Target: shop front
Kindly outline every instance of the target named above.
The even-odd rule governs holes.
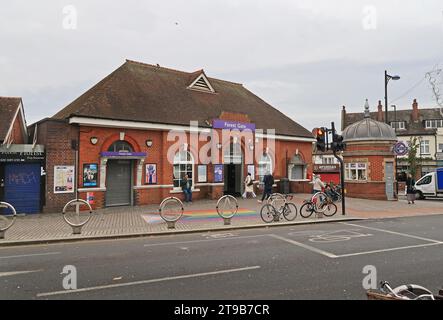
[[[0,200],[12,204],[16,209],[17,213],[23,213],[30,214],[40,212],[42,206],[44,202],[44,198],[42,194],[44,183],[43,169],[45,158],[44,146],[40,145],[23,145],[15,144],[8,147],[5,145],[0,145]]]

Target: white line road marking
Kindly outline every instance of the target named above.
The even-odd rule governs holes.
[[[430,239],[412,235],[402,233],[388,230],[377,228],[360,225],[342,222],[341,223],[341,224],[369,229],[369,230],[373,230],[383,232],[401,236],[406,237],[412,238],[428,242],[430,242],[438,244],[443,244],[443,242],[441,241]]]
[[[353,253],[340,255],[336,256],[339,258],[355,256],[361,255],[365,255],[369,254],[386,252],[393,251],[408,249],[418,248],[423,247],[427,247],[431,246],[442,245],[442,243],[427,243],[429,244],[416,245],[401,247],[392,248],[376,250],[363,252]]]
[[[291,239],[286,238],[273,234],[269,234],[270,237],[284,241],[300,247],[304,248],[313,252],[318,253],[327,257],[332,258],[337,258],[338,256],[329,252],[323,250],[298,242]]]
[[[0,257],[0,259],[5,259],[20,258],[31,257],[40,256],[55,255],[62,254],[59,252],[47,252],[49,253],[44,253],[30,254],[18,255],[8,256],[4,256]]]
[[[68,294],[86,292],[106,289],[139,285],[146,284],[175,280],[201,277],[215,275],[254,270],[261,268],[260,266],[252,266],[250,267],[238,268],[202,273],[184,275],[178,276],[166,277],[157,279],[153,279],[126,283],[114,284],[92,287],[85,288],[73,290],[68,290],[52,292],[44,293],[37,294],[37,297],[46,297],[51,296]]]
[[[208,239],[202,240],[181,241],[179,242],[165,242],[163,243],[145,244],[144,247],[162,246],[173,245],[187,244],[194,243],[201,243],[219,241],[233,240],[240,239],[244,239],[261,237],[265,237],[268,235],[264,234],[262,235],[242,236],[237,237],[225,238]]]
[[[31,270],[29,271],[22,271],[4,272],[0,272],[0,277],[5,277],[18,275],[25,274],[34,273],[44,271],[42,270]]]

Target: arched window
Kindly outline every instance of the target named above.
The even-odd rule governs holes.
[[[132,147],[128,142],[124,141],[117,141],[113,143],[108,149],[109,152],[133,152],[133,148]]]
[[[174,156],[173,173],[173,182],[174,188],[181,188],[181,182],[186,174],[187,174],[190,180],[193,181],[194,160],[191,153],[187,151],[180,151]]]
[[[273,173],[272,162],[271,158],[267,153],[263,154],[259,160],[258,165],[258,171],[259,179],[260,183],[262,183],[265,175],[268,173]]]
[[[287,177],[291,180],[305,180],[307,176],[307,166],[303,159],[300,155],[294,155],[294,156],[290,161],[288,167],[288,171],[289,177]]]

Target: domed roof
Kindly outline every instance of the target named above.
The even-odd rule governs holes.
[[[344,129],[342,135],[344,139],[344,142],[373,141],[375,140],[380,141],[397,141],[397,137],[395,131],[392,127],[385,123],[374,120],[370,118],[369,107],[368,99],[366,100],[365,109],[365,118],[360,121],[350,125]]]

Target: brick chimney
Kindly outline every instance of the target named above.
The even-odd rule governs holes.
[[[341,131],[343,131],[346,127],[346,110],[345,106],[342,107],[341,118]]]
[[[419,111],[418,106],[417,99],[414,99],[412,106],[412,113],[411,118],[412,116],[412,121],[417,122],[419,119]]]
[[[383,107],[380,99],[378,102],[378,104],[377,121],[382,122],[384,122],[384,116]]]

